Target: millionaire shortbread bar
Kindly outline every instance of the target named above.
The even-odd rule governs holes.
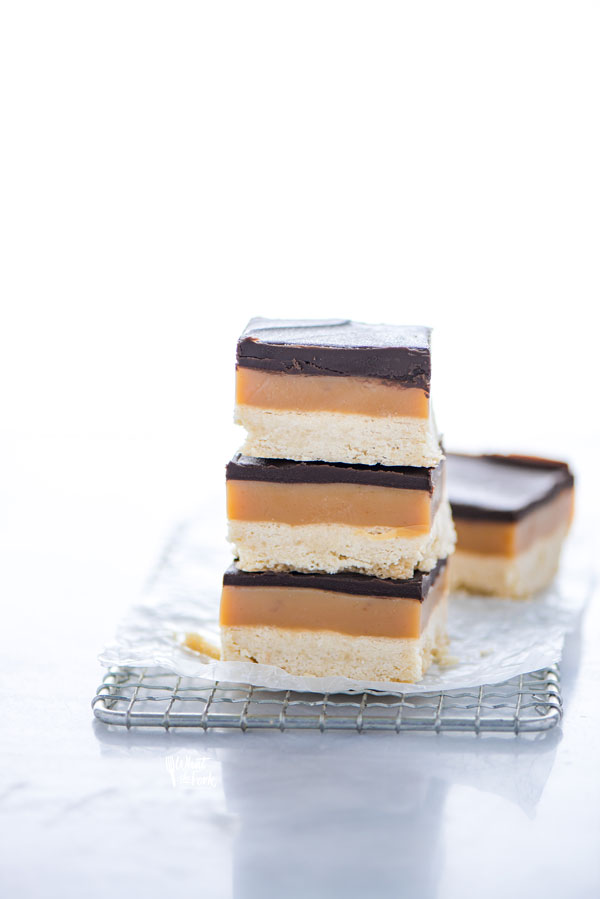
[[[447,642],[445,625],[447,588],[446,561],[441,559],[432,571],[403,580],[381,579],[358,574],[315,574],[284,572],[243,572],[235,565],[229,568],[224,577],[220,614],[223,660],[248,661],[278,666],[292,674],[319,676],[342,675],[357,679],[413,682],[421,678],[435,655],[443,650]]]
[[[434,468],[388,467],[263,459],[237,454],[227,466],[227,506],[230,540],[234,545],[240,568],[247,572],[265,569],[327,572],[355,571],[387,578],[408,578],[416,569],[430,571],[439,559],[447,557],[454,549],[455,535],[446,494],[444,461]]]
[[[448,491],[457,533],[457,547],[450,566],[452,588],[464,588],[473,592],[520,598],[528,596],[551,583],[558,568],[562,545],[572,519],[574,495],[574,478],[566,463],[552,460],[514,455],[476,455],[448,454],[447,459]]]
[[[253,318],[238,341],[235,420],[249,432],[243,451],[250,456],[296,460],[433,467],[443,458],[430,406],[430,329],[423,327],[372,325],[345,320],[286,320]]]

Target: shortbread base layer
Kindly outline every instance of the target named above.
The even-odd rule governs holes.
[[[566,522],[549,535],[538,539],[525,551],[513,557],[497,555],[464,552],[457,549],[449,562],[450,589],[464,589],[474,593],[502,596],[517,599],[526,598],[546,587],[551,583],[558,570],[562,545],[570,526]]]
[[[387,417],[373,417],[348,413],[287,411],[265,409],[237,404],[235,411],[235,422],[243,426],[248,435],[242,451],[247,455],[266,458],[282,458],[299,461],[319,461],[397,466],[435,467],[443,457],[433,418]]]
[[[401,638],[354,636],[328,631],[312,631],[278,628],[270,626],[222,626],[222,661],[248,661],[277,666],[294,675],[303,676],[345,676],[357,680],[415,682],[422,678],[436,655],[443,652],[448,642],[446,631],[446,596],[439,600],[419,638]]]
[[[411,577],[415,570],[430,571],[440,558],[445,558],[452,553],[455,542],[455,533],[448,501],[443,500],[436,512],[431,530],[426,534],[413,537],[397,536],[397,528],[361,528],[337,524],[291,525],[285,523],[229,521],[229,538],[238,556],[238,567],[246,571],[266,570],[334,573],[348,571],[372,575],[383,578],[405,579]]]

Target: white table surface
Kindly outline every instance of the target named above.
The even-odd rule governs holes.
[[[580,631],[569,638],[563,669],[565,714],[562,726],[535,739],[448,735],[275,733],[165,734],[112,732],[94,722],[90,702],[102,674],[95,657],[144,580],[174,522],[198,506],[222,508],[222,467],[236,444],[229,442],[235,341],[250,316],[349,318],[434,325],[434,405],[448,444],[458,449],[522,450],[573,459],[582,516],[598,505],[597,424],[600,158],[598,4],[325,2],[128,3],[30,2],[0,5],[0,156],[0,301],[0,592],[0,893],[2,897],[313,897],[596,897],[600,895],[600,609],[592,603]],[[170,770],[193,772],[193,786],[172,778]]]
[[[146,453],[141,442],[108,438],[100,442],[34,438],[8,442],[8,477],[0,495],[4,600],[9,622],[2,629],[2,754],[0,806],[3,895],[10,896],[160,896],[185,893],[212,897],[351,896],[597,896],[600,892],[599,664],[600,608],[592,601],[580,629],[569,638],[562,668],[565,711],[562,726],[534,737],[396,734],[238,732],[162,734],[112,730],[94,721],[89,703],[102,674],[95,657],[152,563],[186,489],[187,461],[180,474],[167,467],[157,479],[160,452]]]

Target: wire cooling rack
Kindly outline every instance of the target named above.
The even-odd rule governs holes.
[[[522,733],[548,730],[560,722],[562,711],[559,671],[554,667],[519,676],[501,684],[469,689],[413,695],[372,691],[352,694],[300,693],[254,687],[250,685],[207,681],[196,678],[186,678],[158,669],[113,668],[105,677],[92,703],[95,716],[106,724],[124,727],[193,728],[204,730],[217,728],[293,730],[298,729],[375,731],[486,732]]]

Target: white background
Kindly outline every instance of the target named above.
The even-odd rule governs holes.
[[[200,842],[226,868],[234,863],[214,821],[164,784],[156,792],[145,782],[133,742],[104,743],[91,728],[88,701],[99,675],[94,656],[145,575],[173,520],[202,505],[222,528],[222,466],[241,439],[231,424],[235,340],[250,315],[334,317],[434,326],[434,405],[448,448],[531,450],[570,459],[578,473],[580,514],[591,526],[596,477],[600,171],[600,10],[597,3],[228,2],[224,3],[22,2],[0,6],[0,394],[0,524],[5,620],[0,632],[7,731],[5,872],[14,896],[26,893],[43,876],[50,895],[73,896],[93,871],[99,891],[109,883],[97,852],[99,815],[117,853],[124,841],[134,848],[120,881],[126,890],[139,878],[162,893],[169,872],[149,877],[145,851],[167,842],[183,883],[194,872],[177,827],[194,842],[191,821],[202,821]],[[467,880],[452,834],[474,840],[470,821],[492,815],[533,895],[544,878],[525,877],[524,844],[542,852],[550,833],[575,834],[567,859],[553,858],[547,883],[578,884],[581,897],[598,888],[598,812],[566,813],[573,794],[599,792],[582,701],[558,753],[545,815],[516,814],[506,782],[494,788],[483,778],[463,793],[445,768],[453,819],[441,835],[439,895],[465,894]],[[335,830],[339,806],[325,801],[313,813]],[[155,826],[150,836],[132,811],[137,802]],[[224,742],[214,758],[235,758],[234,743]],[[436,813],[428,800],[417,806],[425,823]],[[492,850],[476,843],[483,871]],[[376,774],[358,786],[377,795]],[[352,766],[353,743],[342,743],[347,765]],[[584,681],[598,677],[593,653]],[[367,772],[382,764],[379,756],[362,762]],[[79,859],[74,869],[66,860],[70,845]],[[306,743],[304,759],[325,746]],[[224,896],[231,881],[214,875]],[[391,817],[399,835],[410,824]],[[158,738],[150,755],[166,752]]]

